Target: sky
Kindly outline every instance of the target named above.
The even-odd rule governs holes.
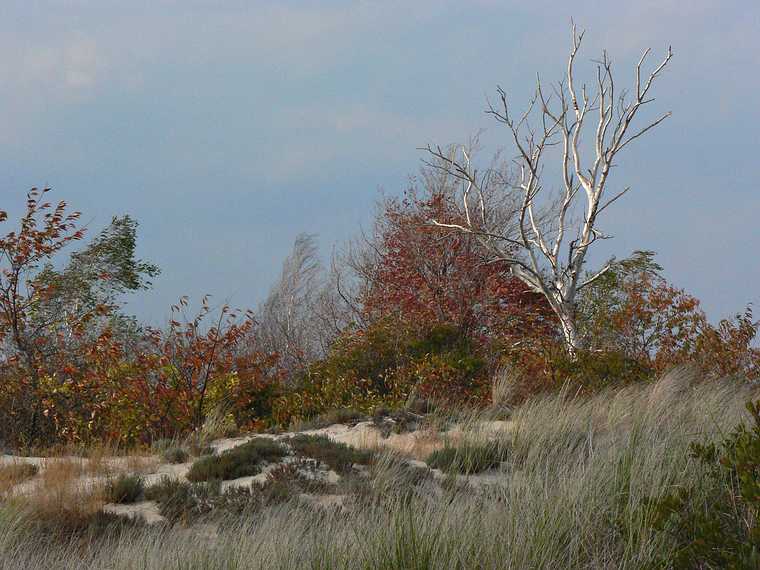
[[[95,232],[117,214],[129,214],[139,221],[139,255],[163,268],[153,289],[131,299],[127,308],[147,322],[162,323],[171,304],[184,294],[196,298],[206,293],[237,306],[253,307],[266,295],[298,233],[317,233],[324,254],[369,224],[379,192],[399,194],[424,157],[419,146],[461,143],[483,128],[483,152],[515,153],[504,130],[484,113],[487,98],[500,84],[519,108],[532,94],[537,73],[545,83],[561,79],[569,46],[571,18],[587,32],[577,66],[590,72],[603,47],[612,55],[619,85],[633,80],[633,66],[644,48],[653,48],[653,61],[672,45],[675,57],[655,89],[654,111],[673,111],[673,117],[621,154],[611,185],[633,189],[606,212],[602,230],[615,236],[595,251],[592,262],[638,249],[655,250],[669,280],[700,298],[712,320],[738,312],[749,302],[760,305],[760,6],[756,0],[520,1],[504,0],[226,1],[3,0],[0,13],[0,209],[18,212],[30,187],[52,186],[51,197],[66,200]]]

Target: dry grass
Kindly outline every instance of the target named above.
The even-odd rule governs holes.
[[[18,460],[15,460],[0,466],[0,498],[4,497],[17,485],[33,477],[38,473],[39,469],[36,465]]]
[[[507,406],[511,404],[514,398],[519,371],[511,367],[505,366],[496,371],[492,379],[491,388],[491,401],[494,406]]]
[[[41,467],[39,476],[35,480],[36,484],[21,494],[16,495],[11,501],[14,507],[25,514],[30,523],[51,535],[69,536],[87,526],[89,521],[100,512],[104,503],[103,493],[104,485],[99,479],[81,477],[86,472],[82,461],[69,459],[50,459],[45,461]]]
[[[655,558],[674,549],[670,535],[654,532],[646,525],[651,509],[646,499],[678,486],[700,493],[701,466],[688,457],[689,442],[719,437],[744,417],[744,402],[758,396],[757,389],[729,382],[694,384],[692,377],[683,371],[671,374],[655,385],[641,385],[603,393],[588,399],[576,399],[563,392],[522,406],[513,411],[513,431],[478,430],[483,420],[458,418],[462,441],[490,439],[510,450],[496,477],[487,486],[432,492],[423,478],[417,491],[399,494],[403,472],[398,461],[379,462],[370,467],[367,485],[376,496],[358,507],[326,512],[291,503],[259,512],[256,517],[231,519],[212,539],[201,529],[147,529],[124,533],[108,541],[93,541],[85,553],[63,545],[43,549],[33,534],[20,534],[18,514],[7,507],[0,508],[0,551],[5,552],[2,568],[164,569],[247,569],[336,568],[347,569],[524,569],[636,569],[650,567]],[[419,475],[412,471],[404,476],[417,480]]]

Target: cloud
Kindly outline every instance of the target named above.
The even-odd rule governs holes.
[[[94,39],[78,34],[64,38],[57,44],[16,45],[14,57],[0,60],[0,75],[7,91],[11,91],[22,96],[37,94],[52,94],[57,97],[65,99],[82,97],[94,92],[108,72],[108,60]]]

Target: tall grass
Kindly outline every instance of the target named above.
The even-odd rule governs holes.
[[[587,400],[571,399],[566,392],[524,405],[513,412],[514,430],[489,434],[508,452],[492,485],[434,493],[432,484],[424,481],[412,495],[393,492],[395,461],[382,462],[374,489],[382,496],[355,509],[323,511],[293,504],[264,511],[254,518],[230,520],[213,538],[193,529],[167,528],[125,532],[87,548],[62,546],[44,551],[35,547],[35,535],[18,531],[20,515],[0,508],[0,568],[233,569],[319,568],[324,569],[438,569],[505,568],[509,569],[604,568],[640,569],[672,547],[666,535],[653,533],[646,522],[651,513],[646,499],[677,485],[698,489],[702,468],[688,457],[688,442],[719,437],[742,418],[744,402],[755,396],[748,387],[727,382],[693,385],[689,374],[677,371],[655,384],[607,392]]]

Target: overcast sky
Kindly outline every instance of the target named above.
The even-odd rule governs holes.
[[[615,236],[598,255],[626,255],[635,249],[653,249],[671,281],[699,297],[713,320],[760,301],[760,8],[758,0],[521,1],[501,0],[255,1],[187,0],[142,2],[5,0],[0,9],[0,209],[16,211],[29,187],[49,185],[82,214],[94,230],[108,223],[112,214],[128,213],[140,221],[140,256],[160,264],[163,271],[153,290],[134,299],[128,307],[142,318],[159,323],[178,296],[210,294],[243,306],[254,306],[266,293],[298,232],[318,233],[325,253],[369,221],[379,188],[398,194],[419,165],[421,145],[461,142],[483,127],[489,153],[501,144],[511,153],[506,134],[483,113],[486,98],[499,83],[519,104],[531,95],[536,72],[546,81],[561,78],[568,47],[570,18],[588,31],[578,65],[587,68],[605,46],[616,63],[617,82],[631,81],[633,64],[644,47],[660,57],[671,43],[676,57],[655,90],[657,111],[673,110],[673,117],[626,152],[611,184],[634,189],[613,207],[602,228]]]

